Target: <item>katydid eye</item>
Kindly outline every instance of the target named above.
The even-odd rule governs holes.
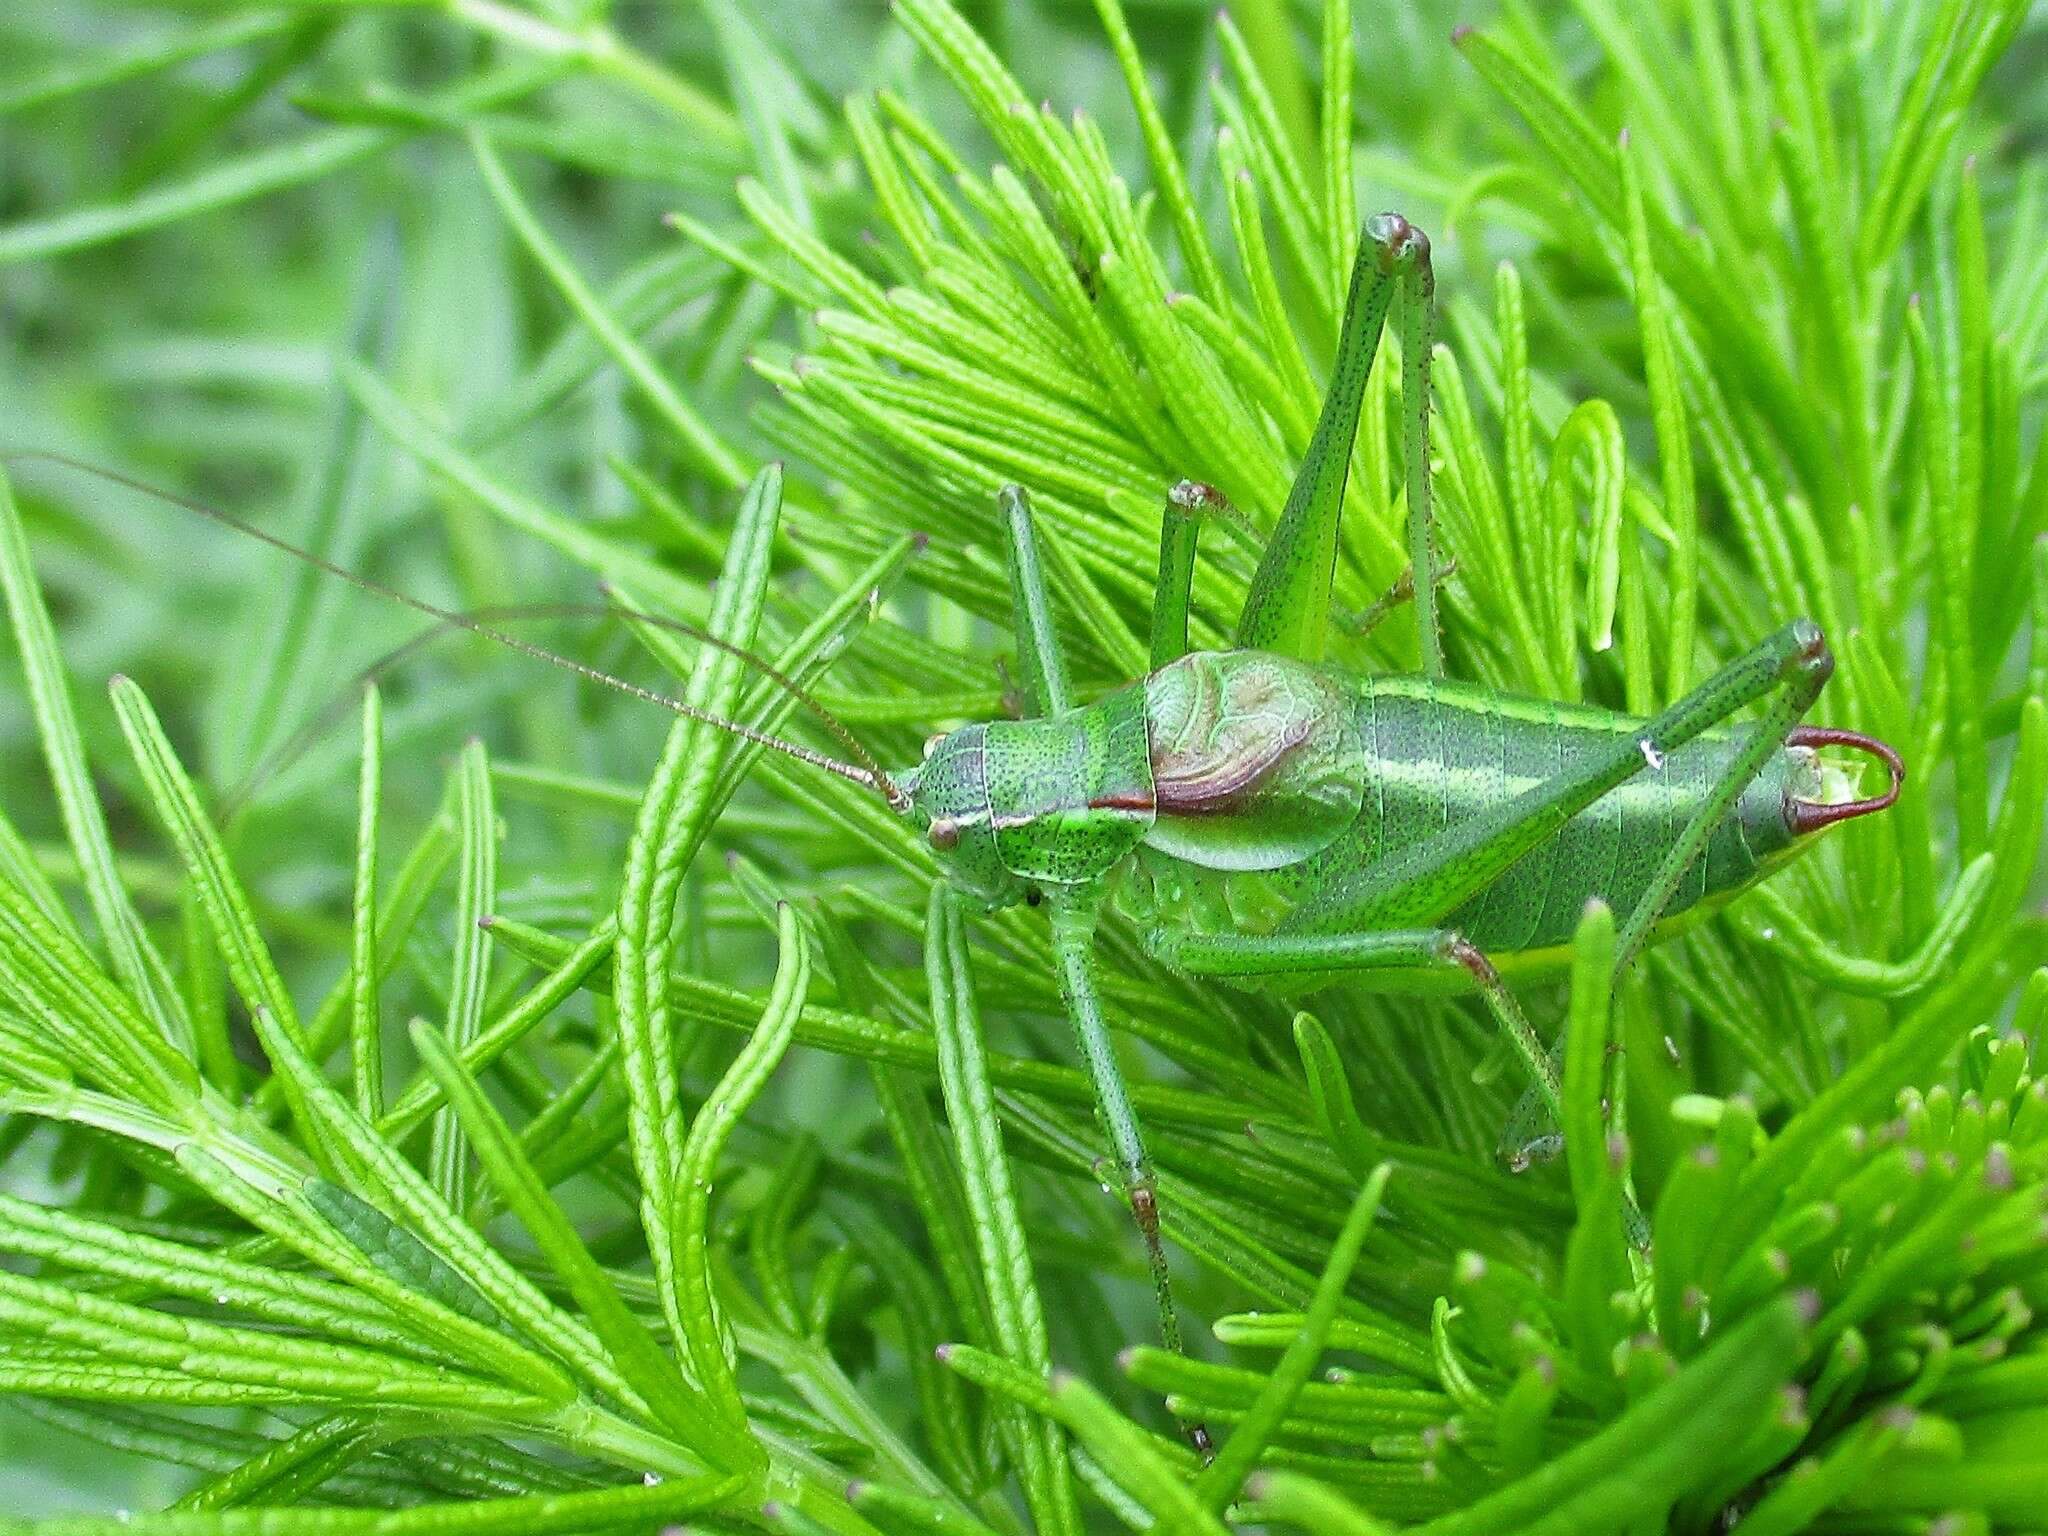
[[[928,840],[934,848],[943,851],[948,851],[956,847],[959,840],[959,827],[957,821],[947,816],[933,819],[928,829]]]

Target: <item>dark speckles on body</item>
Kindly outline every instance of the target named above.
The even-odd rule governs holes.
[[[1497,694],[1474,685],[1404,676],[1360,677],[1260,652],[1196,653],[1091,705],[1048,720],[997,721],[952,733],[928,758],[915,788],[936,851],[991,904],[1020,901],[1037,886],[1073,886],[1111,877],[1142,847],[1133,906],[1144,922],[1203,931],[1271,932],[1322,890],[1362,874],[1610,750],[1639,726],[1605,712]],[[1628,911],[1652,882],[1664,854],[1746,738],[1741,731],[1707,733],[1669,754],[1646,753],[1643,767],[1441,920],[1492,955],[1567,943],[1588,898]],[[1755,877],[1765,859],[1793,842],[1787,807],[1792,757],[1780,752],[1744,791],[1666,910],[1674,914]]]
[[[1416,677],[1341,677],[1349,719],[1346,753],[1356,780],[1344,827],[1306,855],[1280,866],[1239,866],[1219,875],[1196,869],[1172,884],[1216,888],[1216,898],[1178,915],[1198,926],[1221,921],[1258,928],[1279,921],[1317,887],[1358,874],[1583,763],[1636,728],[1625,716],[1498,694],[1475,686]],[[1489,953],[1548,948],[1568,941],[1587,900],[1596,895],[1623,911],[1650,885],[1665,851],[1742,741],[1741,733],[1710,733],[1652,763],[1583,812],[1444,920]],[[1673,914],[1754,877],[1763,859],[1792,841],[1784,812],[1786,765],[1781,754],[1746,791],[1666,910]],[[1206,847],[1176,848],[1167,835],[1178,823],[1163,813],[1151,844],[1221,869]],[[1338,673],[1263,659],[1331,683]],[[1310,734],[1327,744],[1335,728],[1320,716]],[[1253,800],[1232,814],[1256,819],[1261,807]],[[1173,922],[1172,902],[1158,917]],[[1169,889],[1155,870],[1154,889]]]

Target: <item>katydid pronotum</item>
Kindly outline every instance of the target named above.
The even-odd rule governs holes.
[[[1480,994],[1553,1118],[1559,1109],[1556,1069],[1503,979],[1559,967],[1582,909],[1597,896],[1620,912],[1616,972],[1684,911],[1700,912],[1756,881],[1820,828],[1892,805],[1904,775],[1896,752],[1867,735],[1800,725],[1833,668],[1822,633],[1807,620],[1790,622],[1651,719],[1504,695],[1443,677],[1429,456],[1433,282],[1427,238],[1397,214],[1382,214],[1363,226],[1330,386],[1303,463],[1251,584],[1230,651],[1188,651],[1190,583],[1208,488],[1185,481],[1166,498],[1148,675],[1085,704],[1073,699],[1022,487],[1000,493],[1026,717],[971,723],[933,737],[916,767],[889,773],[833,722],[854,763],[739,727],[292,550],[336,576],[873,788],[926,839],[957,897],[991,910],[1023,901],[1046,907],[1059,983],[1095,1093],[1113,1169],[1151,1264],[1165,1341],[1179,1347],[1156,1183],[1100,998],[1093,937],[1113,903],[1159,962],[1186,976],[1293,994],[1344,980],[1379,990],[1464,989]],[[1323,661],[1343,500],[1366,383],[1389,313],[1400,315],[1411,592],[1423,659],[1419,675],[1366,676]],[[1822,746],[1871,753],[1890,771],[1883,794],[1859,799],[1846,772],[1822,768]],[[196,509],[286,550],[292,546],[222,513]],[[1754,724],[1729,724],[1750,704],[1764,705]]]

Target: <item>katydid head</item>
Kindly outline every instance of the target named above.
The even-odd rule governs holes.
[[[987,782],[988,725],[978,722],[929,738],[922,763],[896,776],[907,797],[907,814],[921,827],[951,886],[993,910],[1028,899],[1032,887],[1007,866],[999,849]]]
[[[923,763],[901,777],[912,817],[920,822],[952,885],[993,909],[1033,899],[1043,889],[1085,885],[1101,879],[1143,841],[1158,817],[1142,687],[1122,689],[1086,708],[1055,717],[971,724],[930,739]]]

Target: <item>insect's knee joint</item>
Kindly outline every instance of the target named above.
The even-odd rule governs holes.
[[[1426,233],[1408,221],[1402,214],[1390,210],[1367,218],[1364,235],[1379,248],[1381,270],[1390,275],[1401,271],[1426,270],[1430,264],[1430,241]]]
[[[1439,942],[1439,953],[1441,957],[1465,970],[1481,985],[1491,985],[1498,982],[1498,973],[1485,954],[1460,934],[1453,932],[1445,935]]]
[[[1792,627],[1792,637],[1798,648],[1793,659],[1793,666],[1800,673],[1823,684],[1831,675],[1835,665],[1833,654],[1823,631],[1810,620],[1800,619]]]
[[[1128,1192],[1128,1200],[1135,1219],[1143,1232],[1149,1236],[1158,1233],[1160,1217],[1156,1190],[1148,1179],[1132,1182]]]
[[[1184,478],[1169,489],[1168,498],[1173,505],[1185,512],[1196,515],[1230,510],[1230,502],[1222,491],[1210,483]]]

